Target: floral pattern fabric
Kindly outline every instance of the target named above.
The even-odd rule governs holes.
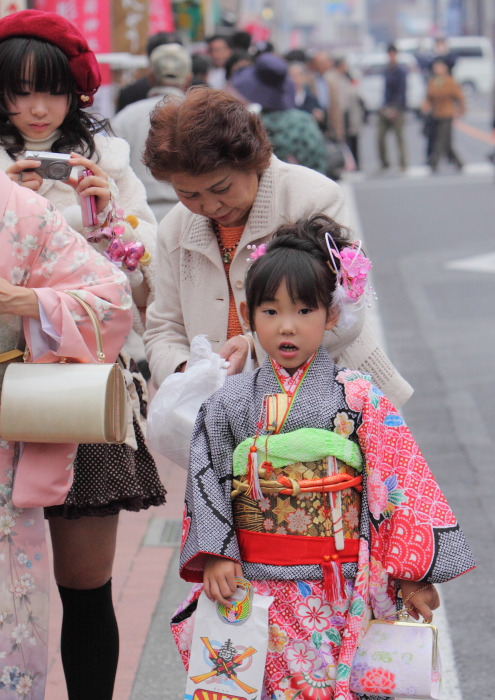
[[[273,596],[274,600],[269,609],[269,637],[263,696],[264,700],[333,700],[336,688],[346,682],[353,652],[345,640],[349,635],[348,628],[360,619],[363,608],[362,602],[353,603],[353,581],[347,582],[347,599],[337,606],[326,601],[321,582],[311,581],[252,581],[254,592],[260,595]],[[194,620],[194,615],[172,625],[172,632],[184,664],[188,667]],[[179,613],[188,606],[193,607],[201,592],[203,586],[196,586],[174,618],[180,617]]]
[[[44,338],[41,323],[24,319],[24,333],[32,358],[39,362],[55,362],[64,357],[87,362],[96,361],[96,342],[92,323],[81,305],[63,292],[74,290],[94,308],[100,321],[107,362],[114,361],[132,324],[131,299],[126,276],[88,245],[82,236],[73,231],[49,202],[31,191],[16,185],[0,170],[0,277],[13,284],[34,289],[46,318],[60,340]],[[16,508],[13,476],[16,469],[58,470],[64,476],[69,491],[77,445],[27,443],[23,446],[0,439],[0,700],[43,700],[46,676],[48,619],[49,566],[46,548],[43,512],[41,508]]]

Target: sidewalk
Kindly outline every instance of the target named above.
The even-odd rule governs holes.
[[[160,476],[168,492],[166,505],[137,513],[124,512],[120,514],[117,549],[113,573],[113,593],[120,634],[120,656],[114,696],[114,700],[181,700],[185,684],[185,674],[168,627],[171,614],[185,596],[190,586],[180,581],[178,574],[177,547],[161,546],[155,533],[163,530],[164,521],[179,521],[182,517],[186,472],[159,455],[155,454]],[[52,576],[48,672],[46,700],[67,700],[67,696],[60,655],[61,602]]]

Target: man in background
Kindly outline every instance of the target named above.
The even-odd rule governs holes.
[[[116,135],[126,140],[130,146],[130,165],[145,187],[149,204],[159,223],[178,201],[177,195],[171,185],[156,181],[148,171],[141,160],[150,126],[150,114],[160,101],[170,95],[182,97],[192,78],[190,54],[179,44],[166,44],[158,47],[151,53],[150,60],[149,79],[151,86],[147,98],[129,105],[116,115],[112,121],[112,127]]]
[[[379,110],[378,121],[378,149],[382,172],[390,167],[387,149],[386,139],[388,131],[391,130],[395,133],[399,154],[400,169],[405,172],[407,166],[403,131],[406,107],[407,69],[397,62],[397,48],[391,43],[388,48],[389,62],[385,69],[385,86],[383,107]]]
[[[207,39],[208,49],[208,54],[212,62],[212,66],[209,71],[207,80],[209,85],[213,88],[222,90],[226,82],[226,77],[225,64],[231,55],[232,51],[228,39],[220,35],[215,35]]]
[[[126,106],[135,102],[146,98],[151,87],[149,78],[147,75],[120,89],[118,96],[116,107],[116,112],[120,111]],[[154,49],[161,45],[176,43],[181,44],[182,42],[179,35],[174,32],[160,32],[148,38],[146,49],[149,58]]]

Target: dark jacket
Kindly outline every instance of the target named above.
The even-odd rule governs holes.
[[[121,89],[118,95],[116,108],[116,112],[118,112],[128,105],[148,97],[148,92],[151,88],[151,85],[147,77],[143,77]]]
[[[388,64],[385,70],[385,82],[384,107],[391,107],[401,111],[406,111],[406,95],[407,69],[403,66],[399,64]]]

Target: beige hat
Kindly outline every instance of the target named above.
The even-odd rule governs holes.
[[[182,87],[191,71],[192,67],[192,62],[189,53],[179,44],[166,44],[161,45],[154,49],[150,56],[150,67],[156,82],[159,85],[168,85]]]

